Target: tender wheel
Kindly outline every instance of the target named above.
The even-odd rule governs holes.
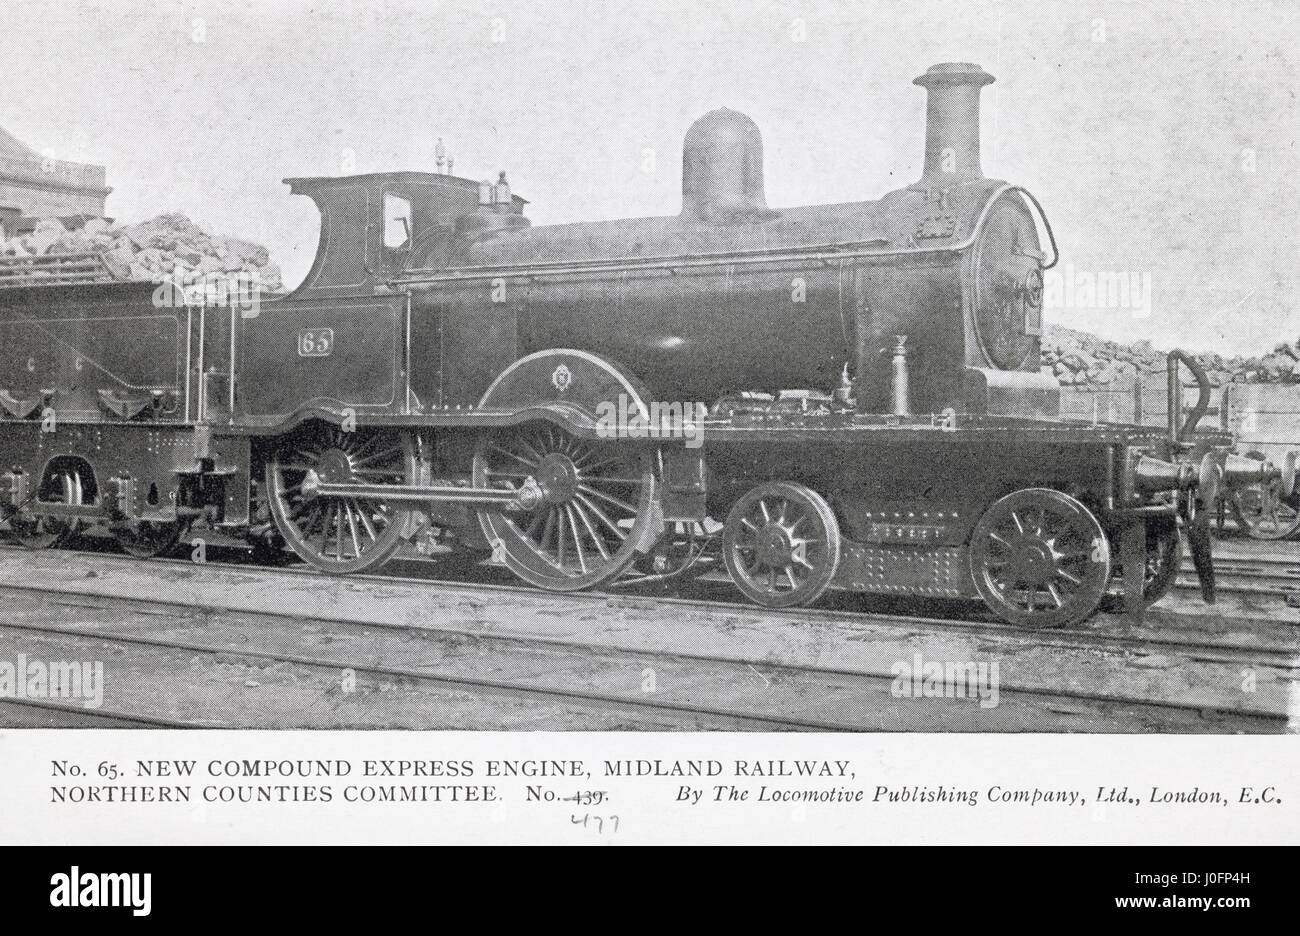
[[[1072,624],[1094,613],[1104,596],[1111,572],[1110,545],[1096,516],[1078,500],[1055,490],[1036,488],[1013,492],[990,506],[973,530],[970,552],[971,573],[978,592],[994,613],[1011,624],[1033,627],[1051,627]]]
[[[80,526],[79,522],[44,516],[39,516],[20,511],[9,515],[10,538],[21,546],[34,550],[50,548],[65,542],[75,534]],[[37,500],[48,503],[79,505],[83,503],[81,478],[78,472],[68,469],[52,472],[45,477],[37,496]]]
[[[655,521],[658,490],[650,461],[618,444],[580,440],[547,423],[481,437],[472,463],[475,487],[518,487],[531,477],[544,494],[541,503],[531,511],[515,513],[484,509],[477,512],[482,529],[496,556],[519,577],[538,587],[561,591],[589,588],[610,580],[628,568]]]
[[[723,558],[734,583],[748,597],[761,605],[777,608],[803,606],[815,602],[832,582],[840,561],[841,539],[837,520],[827,502],[817,493],[796,483],[777,482],[761,484],[744,495],[730,510],[723,529]]]
[[[1234,491],[1230,498],[1230,507],[1239,525],[1249,537],[1259,540],[1278,540],[1286,538],[1300,528],[1300,512],[1294,505],[1294,500],[1282,497],[1280,481],[1273,481],[1266,485],[1254,484]]]
[[[187,525],[180,521],[165,522],[157,521],[132,521],[115,527],[112,532],[120,548],[128,554],[136,558],[146,559],[160,556],[171,550],[177,544]]]
[[[414,509],[377,498],[345,498],[316,496],[303,489],[308,476],[325,483],[391,484],[396,487],[416,484],[420,473],[417,442],[412,434],[395,430],[349,433],[332,427],[316,429],[290,437],[265,464],[266,489],[272,515],[285,541],[302,560],[326,572],[337,574],[353,573],[376,567],[389,559],[398,548]]]

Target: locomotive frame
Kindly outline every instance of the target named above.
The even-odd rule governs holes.
[[[297,291],[255,303],[161,302],[155,284],[25,286],[0,293],[0,457],[0,505],[13,537],[35,549],[55,545],[86,524],[108,524],[128,553],[156,556],[197,526],[242,536],[275,528],[300,557],[329,573],[376,569],[422,526],[546,589],[571,590],[612,582],[639,561],[664,578],[695,568],[700,530],[721,521],[721,562],[743,595],[773,608],[808,605],[830,588],[882,594],[981,600],[1006,622],[1058,627],[1088,617],[1117,584],[1135,616],[1172,587],[1185,529],[1207,601],[1214,598],[1208,519],[1219,484],[1294,483],[1294,464],[1278,467],[1229,455],[1230,435],[1197,430],[1209,384],[1189,356],[1171,353],[1169,429],[1060,422],[1058,387],[1037,368],[1043,269],[1038,224],[1056,245],[1040,205],[1024,188],[983,178],[979,163],[978,93],[992,79],[975,65],[942,64],[916,80],[930,92],[923,179],[876,202],[771,211],[762,197],[761,144],[749,119],[724,109],[702,118],[686,137],[682,217],[531,229],[509,184],[414,172],[285,180],[319,205],[322,229],[315,263]],[[709,404],[688,439],[651,418],[663,401]],[[1203,398],[1180,425],[1181,364],[1190,366]],[[603,417],[614,400],[648,431],[608,433]],[[716,369],[733,383],[720,395]]]

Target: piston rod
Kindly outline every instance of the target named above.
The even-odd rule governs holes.
[[[448,485],[397,486],[393,485],[321,482],[313,472],[309,472],[300,489],[307,497],[364,498],[393,502],[421,504],[435,502],[468,504],[478,506],[501,506],[508,510],[530,510],[540,504],[545,495],[534,479],[528,478],[518,489],[488,488]]]

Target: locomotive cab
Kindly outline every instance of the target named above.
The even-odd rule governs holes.
[[[435,266],[447,263],[453,240],[467,219],[483,214],[479,182],[459,177],[422,172],[397,172],[335,177],[305,177],[284,179],[293,193],[312,197],[322,217],[317,255],[304,281],[294,295],[306,293],[330,295],[374,291],[412,265]],[[512,223],[527,225],[522,213],[526,201],[505,191],[500,201],[492,200],[492,214],[510,214]]]

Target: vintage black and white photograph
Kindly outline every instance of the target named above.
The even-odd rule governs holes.
[[[1297,285],[1297,9],[1289,3],[1185,0],[647,3],[370,0],[66,0],[5,5],[0,17],[5,92],[0,107],[0,723],[7,729],[199,729],[571,732],[1211,735],[1287,734],[1296,731],[1300,603],[1300,289]],[[1165,802],[1235,801],[1204,784]],[[910,795],[961,798],[937,777]]]

